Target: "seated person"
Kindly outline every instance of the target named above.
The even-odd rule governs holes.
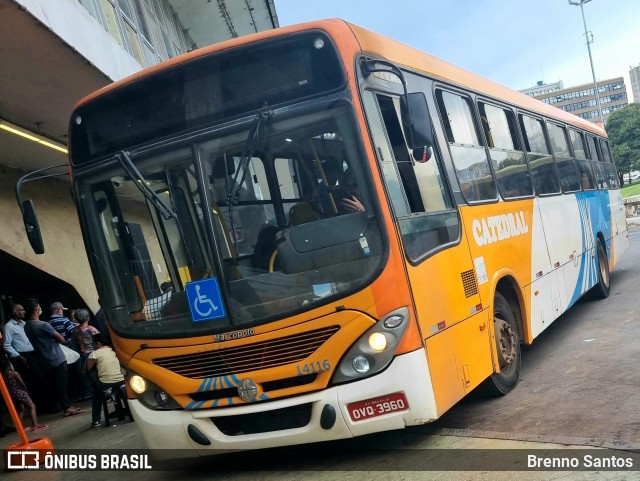
[[[342,173],[340,166],[337,162],[330,161],[322,162],[322,171],[324,178],[315,188],[310,199],[315,209],[320,215],[327,216],[331,216],[336,214],[337,206],[335,200],[331,194],[335,188],[336,183],[339,177]]]
[[[348,169],[343,172],[339,169],[339,165],[331,163],[323,166],[327,182],[327,186],[322,183],[318,185],[312,196],[312,200],[315,208],[325,217],[357,212],[364,212],[365,210],[361,200],[361,195],[352,170]]]
[[[365,208],[362,202],[362,197],[354,175],[352,169],[347,169],[340,178],[338,182],[338,188],[334,191],[334,195],[339,214],[344,214],[358,212],[364,212]]]
[[[118,389],[124,384],[124,377],[121,371],[119,360],[111,347],[106,342],[100,333],[93,335],[94,350],[88,357],[86,365],[86,370],[89,374],[95,369],[93,376],[95,380],[92,402],[92,418],[91,427],[97,427],[101,426],[101,412],[105,389]]]

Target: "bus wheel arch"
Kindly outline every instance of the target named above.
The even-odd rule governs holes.
[[[493,373],[483,382],[481,390],[487,395],[504,395],[511,391],[517,384],[519,377],[521,365],[521,344],[523,336],[521,303],[512,279],[504,278],[499,281],[494,295],[493,308],[493,324],[497,358],[501,370]]]
[[[499,280],[496,286],[495,292],[500,294],[507,302],[515,319],[520,342],[523,342],[525,338],[524,331],[524,317],[523,312],[524,300],[520,294],[521,292],[515,279],[510,276],[505,276]]]
[[[610,276],[609,263],[606,246],[606,242],[602,233],[598,232],[596,239],[595,253],[596,261],[597,280],[596,283],[587,294],[590,299],[598,300],[608,298],[610,291]]]

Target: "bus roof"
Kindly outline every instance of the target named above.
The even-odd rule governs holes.
[[[602,136],[606,136],[605,130],[593,123],[480,76],[433,56],[384,36],[339,19],[326,19],[279,28],[228,40],[181,55],[136,73],[101,89],[80,100],[76,107],[100,95],[152,73],[157,72],[204,55],[225,50],[249,43],[281,35],[315,28],[326,31],[330,34],[342,52],[354,54],[359,51],[377,57],[383,58],[413,70],[419,71],[429,76],[505,102],[526,110],[559,120]]]
[[[414,70],[420,71],[430,76],[503,101],[512,105],[574,125],[602,136],[606,136],[604,129],[593,123],[509,88],[468,71],[431,55],[355,25],[349,24],[359,43],[363,52],[390,60]]]

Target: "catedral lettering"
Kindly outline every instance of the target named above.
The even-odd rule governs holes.
[[[529,227],[526,221],[524,211],[505,214],[474,220],[472,226],[473,236],[478,246],[482,246],[507,239],[524,234],[529,232]]]
[[[480,384],[495,394],[506,394],[518,383],[522,343],[529,344],[585,292],[602,299],[609,295],[609,273],[626,247],[627,233],[616,170],[605,131],[594,124],[344,21],[334,19],[275,29],[196,50],[107,87],[77,103],[70,118],[69,145],[73,190],[89,259],[118,356],[125,368],[129,406],[146,443],[160,454],[216,452],[332,440],[410,426],[438,418]],[[551,251],[566,262],[558,276],[536,276]],[[35,222],[26,215],[32,243],[41,249]],[[552,293],[547,296],[531,296],[531,289]],[[499,242],[500,252],[485,247]],[[611,222],[591,225],[599,217]]]

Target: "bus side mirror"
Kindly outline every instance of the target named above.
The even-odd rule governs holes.
[[[20,206],[22,211],[23,222],[25,227],[26,234],[30,244],[36,254],[42,254],[45,252],[40,228],[33,201],[31,200],[24,200]]]
[[[432,129],[432,124],[426,99],[424,93],[420,92],[415,92],[402,95],[401,100],[401,114],[403,126],[407,140],[408,145],[410,149],[428,152],[430,147],[434,145],[434,139]]]

